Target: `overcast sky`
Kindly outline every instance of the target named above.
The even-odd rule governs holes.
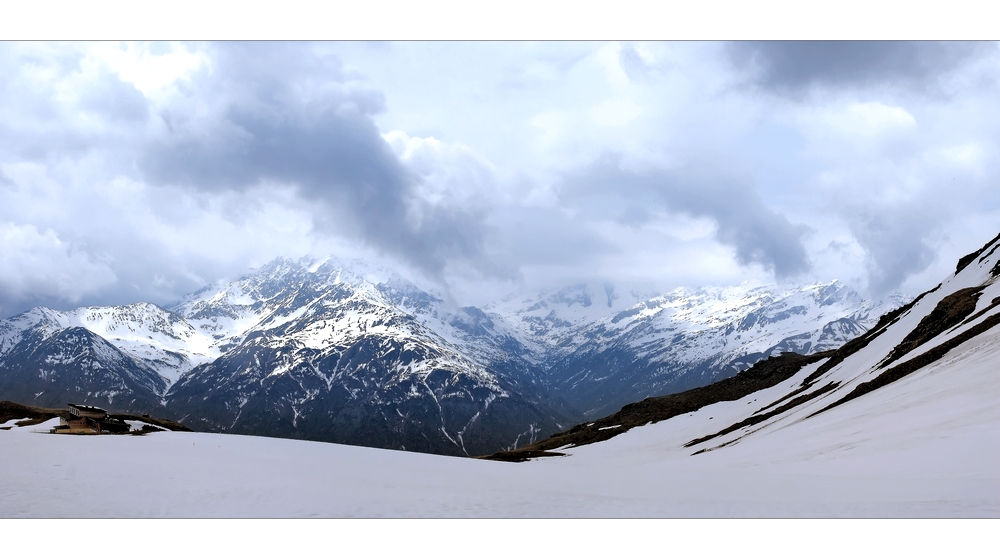
[[[838,279],[873,297],[897,290],[911,295],[932,287],[954,269],[955,260],[1000,233],[1000,49],[995,43],[794,43],[419,42],[415,43],[31,43],[0,43],[0,315],[9,316],[39,304],[57,308],[145,301],[166,304],[214,280],[235,277],[276,257],[332,254],[381,261],[434,285],[460,303],[481,305],[514,290],[551,287],[588,280],[642,283],[662,289],[735,284],[748,280],[800,283]]]

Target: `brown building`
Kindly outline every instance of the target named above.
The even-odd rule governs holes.
[[[129,426],[126,422],[109,416],[107,411],[98,407],[81,404],[74,404],[70,403],[68,412],[60,417],[60,425],[53,429],[53,433],[70,434],[96,434],[129,432]]]

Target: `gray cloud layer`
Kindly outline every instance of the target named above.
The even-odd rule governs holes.
[[[898,287],[909,275],[923,271],[930,264],[934,257],[934,252],[925,239],[928,233],[928,226],[919,208],[898,208],[897,211],[880,212],[860,211],[851,217],[850,228],[858,242],[867,250],[869,257],[868,267],[869,289],[876,294],[884,294]]]
[[[639,225],[650,219],[646,209],[661,207],[673,212],[708,218],[716,224],[716,240],[735,249],[736,260],[742,265],[759,264],[781,278],[807,272],[811,266],[801,239],[809,229],[801,225],[792,224],[786,217],[766,207],[751,185],[712,170],[708,164],[691,164],[677,170],[652,170],[637,172],[622,169],[618,158],[607,156],[567,180],[562,196],[563,201],[569,205],[600,213],[616,208],[622,221]]]
[[[747,41],[728,44],[727,52],[732,62],[738,66],[757,69],[752,83],[768,90],[788,94],[798,94],[813,86],[844,87],[867,86],[891,86],[925,91],[934,89],[940,76],[954,70],[976,55],[983,52],[985,44],[971,42],[853,41]]]
[[[170,131],[147,146],[139,159],[144,178],[153,184],[186,186],[204,190],[245,189],[269,182],[295,185],[304,198],[320,205],[316,222],[341,234],[346,234],[435,275],[439,275],[449,259],[465,260],[479,266],[487,266],[482,255],[485,232],[482,209],[428,203],[417,195],[416,186],[421,179],[400,163],[371,118],[385,106],[381,93],[351,83],[336,58],[317,56],[305,44],[279,44],[229,43],[213,46],[212,72],[197,76],[188,95],[188,113],[181,108],[160,115]],[[208,115],[191,116],[200,99],[216,99]]]

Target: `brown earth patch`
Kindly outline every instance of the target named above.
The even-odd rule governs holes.
[[[995,297],[988,306],[983,309],[975,314],[964,320],[960,325],[964,325],[973,322],[985,314],[994,309],[1000,304],[1000,297]]]
[[[15,424],[20,427],[38,424],[66,413],[66,410],[50,408],[43,408],[24,405],[8,401],[0,401],[0,424],[15,419],[23,419],[23,421],[19,421]]]
[[[129,414],[112,413],[108,415],[113,419],[141,421],[158,427],[164,430],[174,431],[193,432],[192,429],[178,422],[160,418],[150,417],[145,415]],[[143,429],[149,432],[144,425]]]
[[[561,456],[565,456],[565,453],[548,451],[534,450],[526,450],[521,449],[513,451],[502,451],[483,458],[497,461],[522,462],[535,458]]]
[[[884,368],[916,348],[924,344],[952,327],[960,325],[962,321],[974,312],[985,285],[962,289],[943,298],[931,313],[922,318],[918,324],[892,351],[880,364],[878,368]]]

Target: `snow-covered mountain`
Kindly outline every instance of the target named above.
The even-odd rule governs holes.
[[[167,388],[167,381],[143,360],[134,358],[91,330],[73,323],[62,313],[38,308],[0,323],[0,393],[6,399],[31,402],[43,406],[63,405],[67,402],[84,402],[126,410],[156,411],[161,408],[160,396]]]
[[[485,306],[484,311],[490,315],[499,317],[509,325],[513,335],[533,351],[536,360],[542,361],[567,354],[580,345],[581,341],[575,338],[581,330],[607,317],[616,315],[659,295],[656,290],[649,287],[625,289],[616,287],[612,282],[604,282],[599,285],[586,282],[563,287],[559,289],[525,293],[520,292],[511,294],[501,300]]]
[[[890,432],[912,444],[928,445],[920,439],[943,439],[961,429],[975,431],[961,435],[965,445],[985,444],[972,435],[1000,425],[994,374],[1000,343],[1000,235],[979,250],[962,258],[952,276],[906,305],[881,317],[868,331],[835,350],[807,357],[788,354],[761,362],[734,377],[706,387],[634,403],[611,415],[579,426],[500,458],[520,459],[602,442],[650,423],[664,422],[661,433],[673,426],[682,438],[668,437],[676,451],[696,455],[714,452],[729,453],[732,446],[780,449],[781,445],[802,445],[812,436],[830,437],[833,432],[837,440],[822,442],[823,446],[843,449],[861,445],[881,432]],[[977,448],[956,449],[972,456]],[[994,440],[987,452],[995,454],[997,447]],[[958,464],[970,472],[975,464]],[[920,460],[935,460],[926,452]]]
[[[26,331],[32,330],[45,334],[73,327],[83,328],[101,337],[128,355],[154,370],[165,379],[167,384],[174,382],[183,374],[200,364],[212,361],[222,353],[219,342],[204,330],[197,328],[179,315],[149,303],[137,303],[123,306],[85,307],[63,312],[39,307],[8,320],[0,321],[0,356],[17,344]]]
[[[185,424],[207,430],[304,438],[451,454],[479,454],[495,448],[522,444],[568,424],[576,414],[565,415],[532,374],[529,365],[490,343],[505,341],[468,327],[469,310],[448,315],[439,310],[443,302],[393,274],[347,267],[337,260],[295,262],[279,259],[241,280],[199,292],[173,308],[196,327],[217,337],[225,353],[213,362],[196,368],[176,382],[166,395],[166,404]],[[478,340],[477,351],[463,351],[463,340],[473,335]]]
[[[162,402],[177,419],[204,430],[303,438],[442,453],[481,454],[529,443],[586,417],[595,417],[636,399],[686,389],[732,375],[764,357],[785,351],[813,352],[836,347],[864,332],[881,312],[901,302],[898,298],[872,305],[838,282],[791,288],[755,284],[667,293],[582,284],[555,291],[512,296],[484,308],[455,307],[390,270],[355,261],[278,259],[240,279],[208,286],[166,309],[145,303],[115,307],[87,307],[66,312],[38,308],[0,323],[0,375],[31,362],[20,343],[26,336],[39,339],[77,327],[119,351],[138,375],[147,379],[141,400]],[[120,383],[86,391],[75,400],[113,406],[113,402],[93,395],[120,393]],[[25,402],[48,405],[63,404],[22,398]],[[72,377],[64,377],[68,390],[76,391]]]
[[[611,412],[622,405],[649,396],[669,393],[707,384],[732,375],[763,358],[783,352],[811,353],[836,348],[868,330],[882,314],[907,302],[899,293],[872,303],[838,281],[799,287],[784,287],[747,282],[739,286],[723,288],[680,289],[656,297],[632,288],[625,296],[619,296],[608,282],[597,288],[584,284],[534,296],[510,297],[486,308],[498,321],[506,319],[514,336],[532,350],[532,358],[546,369],[549,384],[590,418]]]

